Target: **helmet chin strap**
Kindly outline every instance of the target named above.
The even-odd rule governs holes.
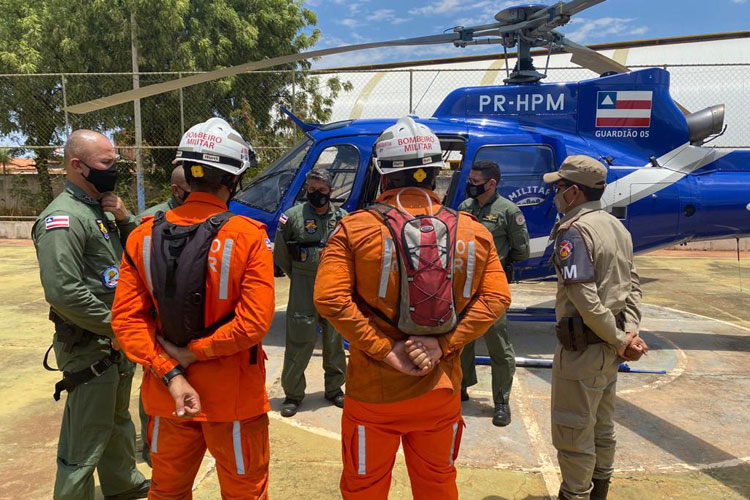
[[[430,216],[434,216],[434,212],[433,205],[431,198],[426,190],[424,189],[412,186],[400,188],[396,196],[396,202],[399,209],[404,213],[408,215],[411,215],[402,204],[400,200],[400,197],[402,193],[408,190],[415,190],[423,194],[427,200],[428,203]]]

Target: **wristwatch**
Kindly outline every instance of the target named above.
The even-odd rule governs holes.
[[[168,386],[170,381],[175,377],[179,375],[185,375],[185,370],[181,365],[177,365],[177,366],[168,372],[162,377],[162,381],[165,386]]]

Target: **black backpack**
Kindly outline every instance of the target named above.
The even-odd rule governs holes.
[[[152,293],[158,308],[158,315],[162,326],[161,334],[168,340],[178,346],[184,347],[192,340],[210,335],[214,330],[232,320],[235,311],[206,328],[204,321],[204,314],[206,294],[206,270],[208,263],[208,254],[215,236],[234,214],[228,211],[214,215],[199,224],[191,225],[176,225],[168,222],[163,211],[155,213],[152,231],[150,259],[150,270],[153,287]]]

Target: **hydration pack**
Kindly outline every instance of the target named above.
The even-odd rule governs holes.
[[[380,217],[390,231],[397,250],[400,274],[399,303],[399,315],[396,327],[403,333],[410,335],[437,335],[446,333],[454,329],[458,321],[453,290],[453,270],[458,220],[458,212],[442,206],[436,214],[413,216],[404,210],[382,203],[376,203],[367,209]]]
[[[206,273],[210,248],[217,233],[234,214],[225,212],[214,215],[199,224],[189,225],[175,225],[166,220],[165,213],[160,211],[155,214],[152,231],[151,242],[150,263],[144,263],[149,267],[153,288],[152,292],[158,308],[158,314],[161,324],[161,334],[168,340],[178,346],[184,347],[192,340],[206,336],[233,318],[234,312],[206,328],[204,321],[204,316],[206,293]]]

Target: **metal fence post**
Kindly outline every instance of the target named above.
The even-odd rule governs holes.
[[[139,213],[145,211],[145,194],[142,165],[142,133],[141,114],[140,99],[134,100],[134,117],[136,156],[136,182],[137,208]],[[135,13],[131,11],[131,51],[133,74],[133,89],[139,89],[139,81],[138,54],[135,39],[136,24]]]
[[[184,99],[183,90],[182,86],[179,90],[180,113],[180,126],[181,134],[184,134],[185,130],[184,121]],[[182,78],[182,74],[178,72],[178,78],[180,79]]]
[[[290,72],[292,72],[292,97],[291,108],[292,114],[296,114],[295,107],[296,109],[296,70],[294,69]]]
[[[69,116],[67,110],[67,103],[66,82],[66,78],[64,73],[61,76],[62,89],[63,101],[64,112],[65,126],[65,132],[66,138],[71,133],[69,121]]]
[[[409,114],[413,114],[413,70],[409,70]]]

